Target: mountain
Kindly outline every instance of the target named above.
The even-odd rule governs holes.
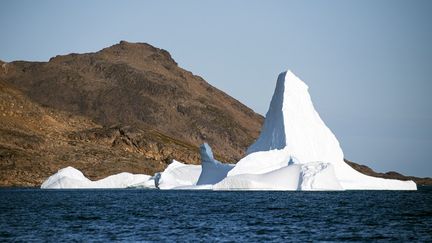
[[[87,118],[37,104],[28,98],[20,91],[1,81],[0,82],[0,186],[38,186],[51,174],[64,167],[73,166],[85,172],[90,179],[100,179],[110,175],[125,171],[136,173],[152,174],[165,168],[172,158],[176,158],[193,163],[198,163],[199,159],[198,150],[195,146],[169,137],[157,131],[150,129],[142,129],[130,126],[123,126],[119,125],[103,127]]]
[[[150,128],[155,129],[166,135],[197,146],[205,141],[212,143],[216,153],[231,161],[237,160],[242,156],[244,148],[250,144],[258,134],[263,118],[236,100],[210,85],[201,78],[179,67],[167,51],[142,43],[130,43],[123,41],[119,43],[95,53],[81,54],[72,54],[51,58],[49,62],[15,62],[4,64],[0,78],[20,89],[31,99],[41,105],[88,117],[97,123],[106,126],[125,124],[144,129]]]
[[[199,162],[199,145],[206,141],[213,144],[216,157],[223,161],[234,162],[243,156],[244,150],[258,135],[263,118],[236,100],[208,84],[201,78],[179,67],[168,52],[143,43],[130,43],[124,41],[95,53],[73,54],[51,58],[49,62],[29,62],[19,61],[7,63],[0,62],[0,82],[1,86],[0,105],[0,163],[0,185],[37,185],[60,168],[71,165],[85,172],[90,179],[99,179],[108,175],[124,171],[151,174],[163,170],[173,158],[193,164]]]
[[[38,186],[49,176],[61,168],[72,166],[82,171],[90,180],[98,179],[121,172],[152,174],[163,170],[174,159],[190,163],[199,163],[199,145],[207,141],[213,148],[216,159],[226,162],[235,162],[244,156],[245,150],[258,137],[263,121],[263,117],[221,91],[211,86],[200,77],[179,67],[167,51],[142,43],[130,43],[124,41],[94,53],[62,55],[52,58],[47,62],[35,62],[17,61],[6,63],[0,61],[0,186]]]

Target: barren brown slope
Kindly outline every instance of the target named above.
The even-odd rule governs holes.
[[[263,118],[236,100],[208,84],[201,78],[179,67],[167,51],[142,43],[130,43],[122,41],[118,44],[95,53],[66,55],[53,58],[48,62],[26,62],[20,61],[4,64],[0,72],[0,78],[20,89],[34,101],[44,106],[91,118],[95,122],[105,126],[117,124],[131,125],[136,128],[144,129],[151,127],[171,137],[196,146],[205,141],[212,145],[216,153],[234,162],[243,155],[245,149],[258,135]]]
[[[199,162],[198,149],[194,146],[171,138],[153,129],[141,129],[128,126],[119,126],[103,127],[84,117],[46,107],[36,104],[19,91],[0,80],[0,186],[39,186],[49,176],[58,170],[67,166],[72,166],[83,171],[85,175],[93,179],[99,179],[116,173],[125,172],[152,174],[162,170],[174,159],[195,163]]]

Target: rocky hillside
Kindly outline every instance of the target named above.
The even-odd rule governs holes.
[[[72,54],[51,58],[49,62],[26,62],[20,61],[4,64],[0,74],[0,78],[18,88],[32,100],[40,105],[88,117],[98,124],[105,126],[124,124],[143,129],[150,127],[159,131],[168,136],[197,146],[204,141],[213,145],[215,152],[234,162],[242,156],[244,150],[258,134],[263,118],[236,100],[210,85],[201,78],[179,67],[167,51],[142,43],[130,43],[123,41],[120,43],[95,53],[81,54]]]
[[[359,164],[348,160],[344,158],[344,161],[356,170],[364,174],[371,176],[389,179],[406,180],[413,180],[418,185],[432,185],[432,178],[426,177],[428,178],[422,178],[411,176],[406,176],[394,171],[390,171],[385,173],[376,172],[368,166]]]
[[[81,170],[91,179],[97,179],[123,171],[150,174],[163,170],[174,158],[189,163],[199,163],[198,145],[206,141],[212,146],[218,159],[227,162],[234,162],[243,156],[245,150],[257,137],[263,121],[262,117],[236,100],[208,84],[201,78],[179,67],[167,51],[141,43],[123,42],[95,53],[66,55],[54,57],[48,62],[29,62],[19,61],[8,63],[0,62],[0,186],[39,186],[44,179],[61,168],[71,165]],[[350,164],[355,168],[369,175],[400,179],[413,179],[423,184],[431,183],[430,179],[407,178],[395,173],[380,174],[355,163]]]
[[[151,174],[164,169],[173,158],[191,163],[199,163],[199,155],[196,146],[172,138],[152,129],[143,129],[131,126],[119,125],[103,127],[87,118],[51,108],[40,106],[32,101],[19,91],[0,80],[0,186],[38,186],[50,175],[59,169],[70,165],[81,170],[92,179],[98,179],[124,171]]]

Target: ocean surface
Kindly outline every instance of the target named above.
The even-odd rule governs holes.
[[[126,189],[122,190],[51,190],[29,189],[0,189],[0,242],[15,241],[102,241],[242,241],[246,242],[281,241],[411,241],[432,242],[432,187],[420,187],[418,191],[411,192],[393,191],[302,192],[240,192],[186,191],[169,191]]]

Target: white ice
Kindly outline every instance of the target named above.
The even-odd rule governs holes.
[[[196,185],[201,172],[201,165],[195,165],[185,164],[178,161],[174,160],[164,171],[160,173],[155,175],[156,179],[155,180],[156,187],[159,189],[181,189],[182,187],[186,187]]]
[[[232,186],[226,184],[230,177],[255,174],[254,181],[259,180],[260,175],[265,176],[289,165],[317,163],[330,164],[334,169],[336,178],[343,189],[358,190],[416,190],[416,184],[411,181],[403,181],[378,178],[367,176],[356,171],[343,161],[344,156],[338,141],[330,129],[326,126],[313,106],[308,90],[308,86],[291,72],[287,71],[279,75],[273,97],[260,135],[256,142],[249,147],[247,156],[240,160],[232,170],[228,172],[228,177],[215,187],[222,188],[222,183],[227,189]],[[276,184],[292,175],[288,173],[284,175],[280,174],[283,178],[274,178]],[[322,189],[317,187],[312,184],[309,190]],[[335,187],[326,189],[339,189],[336,184]],[[304,178],[303,171],[300,176]],[[278,184],[273,187],[278,188]]]
[[[103,188],[126,188],[136,184],[139,184],[149,180],[150,176],[142,174],[133,174],[125,172],[109,176],[103,179],[95,181],[92,181],[85,177],[82,172],[70,166],[65,168],[61,169],[56,173],[43,182],[41,186],[42,189],[80,189]]]
[[[305,164],[295,164],[287,166],[262,174],[240,174],[228,177],[213,187],[214,190],[291,190],[289,191],[298,190],[343,190],[335,175],[334,170],[332,165],[327,163],[313,162]]]

